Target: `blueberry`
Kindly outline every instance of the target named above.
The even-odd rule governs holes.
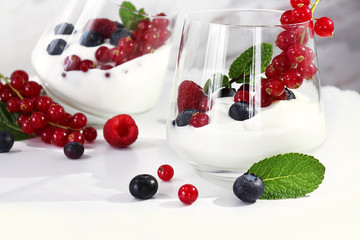
[[[14,143],[14,138],[12,134],[7,131],[0,131],[0,153],[9,152],[12,147]]]
[[[125,28],[119,28],[115,30],[110,36],[110,44],[114,45],[115,46],[117,45],[119,40],[124,37],[128,37],[128,36],[132,37],[132,35],[129,30],[128,30]]]
[[[202,112],[201,111],[194,109],[186,109],[179,113],[176,119],[175,120],[177,126],[187,126],[189,123],[190,119],[194,114],[198,113]]]
[[[155,195],[158,189],[158,183],[156,179],[156,178],[151,175],[147,174],[142,174],[134,177],[131,181],[129,185],[129,190],[132,196],[139,199],[143,199],[144,200],[149,199]]]
[[[75,27],[71,24],[67,23],[62,23],[58,24],[55,28],[55,35],[69,35],[73,32],[74,28]]]
[[[295,95],[292,91],[287,88],[285,88],[286,96],[286,100],[295,99],[296,99]]]
[[[233,191],[236,196],[244,202],[253,203],[262,196],[263,192],[264,194],[265,187],[264,183],[260,177],[252,173],[246,173],[236,179],[233,186]]]
[[[218,93],[218,97],[220,98],[224,97],[228,97],[235,96],[236,92],[236,90],[232,88],[224,87],[225,88],[221,88]]]
[[[81,45],[88,47],[98,46],[104,43],[104,40],[101,34],[95,31],[91,30],[90,31],[86,31],[82,37],[82,38],[80,42]]]
[[[116,27],[117,29],[122,28],[124,28],[124,25],[116,21],[115,20]]]
[[[84,152],[84,148],[83,145],[77,142],[68,142],[64,147],[64,154],[70,159],[78,159],[82,156]]]
[[[49,55],[61,55],[65,48],[67,44],[65,40],[58,38],[60,39],[55,39],[51,41],[47,47],[47,51]]]
[[[233,104],[231,106],[228,113],[230,117],[234,119],[234,120],[241,121],[248,119],[252,117],[256,114],[255,110],[251,110],[248,103],[243,101],[239,101],[241,102],[236,102]]]

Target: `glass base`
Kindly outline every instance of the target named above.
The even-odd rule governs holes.
[[[241,169],[229,170],[217,169],[209,167],[200,166],[194,163],[190,162],[190,163],[196,170],[199,174],[205,178],[209,179],[213,179],[222,181],[231,182],[235,181],[237,178],[247,172],[247,169]]]

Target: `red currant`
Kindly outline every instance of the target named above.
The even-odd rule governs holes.
[[[7,89],[3,90],[0,94],[0,98],[3,103],[6,103],[10,98],[15,97],[15,95],[11,89]]]
[[[85,141],[84,137],[80,132],[76,131],[73,132],[68,135],[68,142],[77,142],[81,144],[82,145],[84,145]]]
[[[86,126],[87,122],[87,117],[82,113],[75,113],[70,120],[70,127],[74,129],[80,129]]]
[[[208,124],[210,120],[208,115],[205,113],[197,113],[192,116],[189,121],[189,125],[194,127],[197,128],[202,127]]]
[[[135,48],[135,42],[132,38],[128,36],[129,37],[124,37],[120,39],[117,46],[124,51],[125,54],[130,54]]]
[[[54,129],[53,127],[48,125],[44,128],[40,130],[38,135],[39,135],[41,140],[46,143],[51,143],[51,140],[53,135]]]
[[[326,17],[322,17],[318,19],[317,20],[315,23],[314,30],[317,35],[321,37],[326,37],[330,36],[331,37],[333,36],[334,28],[334,24],[332,20],[330,18]]]
[[[67,56],[64,61],[64,70],[67,71],[71,71],[80,70],[81,58],[76,55],[69,55],[71,56]]]
[[[151,24],[151,22],[147,19],[142,19],[144,20],[140,20],[137,25],[137,31],[144,31],[152,27]]]
[[[40,112],[33,112],[30,117],[30,122],[32,126],[36,129],[40,129],[44,128],[47,124],[46,115],[44,113]]]
[[[109,64],[101,66],[101,68],[99,69],[104,70],[108,70],[113,68],[113,66],[111,65],[107,65]]]
[[[92,61],[88,59],[84,59],[86,60],[81,61],[80,66],[80,70],[84,72],[86,72],[90,69],[92,69],[96,68],[96,64]]]
[[[85,127],[83,130],[83,135],[86,141],[91,142],[95,140],[97,136],[97,132],[95,128],[91,127]]]
[[[47,96],[40,96],[36,98],[34,102],[35,104],[35,109],[40,112],[46,113],[53,102],[51,98]]]
[[[178,196],[181,202],[182,202],[189,205],[196,201],[198,197],[198,191],[196,187],[190,184],[186,184],[180,187],[178,192]]]
[[[277,97],[281,95],[284,91],[285,90],[285,86],[283,82],[283,81],[278,78],[272,78],[267,81],[265,91],[270,95],[273,97]]]
[[[109,54],[109,50],[106,46],[102,46],[98,48],[95,52],[95,56],[96,60],[102,63],[106,63],[110,61],[111,60]]]
[[[65,127],[69,127],[70,126],[70,122],[72,118],[72,115],[69,113],[65,112],[63,116],[59,122],[60,125]]]
[[[291,15],[293,23],[298,23],[305,22],[311,20],[312,16],[312,12],[310,8],[305,6],[303,7],[297,7],[293,9]]]
[[[53,132],[51,140],[51,143],[57,146],[62,147],[66,145],[68,137],[68,131],[62,128],[56,128]]]
[[[273,100],[273,97],[268,94],[265,87],[262,87],[260,93],[260,106],[263,107],[267,107],[271,105]],[[257,97],[257,96],[258,95],[254,96]]]
[[[299,88],[302,84],[303,80],[303,78],[300,72],[296,69],[291,69],[285,73],[283,77],[283,81],[286,86],[287,87],[293,89]]]
[[[280,20],[281,24],[285,25],[287,24],[291,24],[293,23],[292,18],[292,10],[288,10],[284,12],[281,16]]]
[[[20,99],[17,97],[11,97],[7,102],[7,110],[12,113],[16,113],[20,111]]]
[[[17,70],[15,71],[11,74],[10,78],[12,81],[15,77],[19,77],[23,79],[25,83],[29,80],[29,76],[28,75],[25,71],[21,70]]]
[[[23,78],[24,77],[16,76],[12,78],[10,82],[12,87],[17,90],[21,90],[24,87],[25,81]]]
[[[64,116],[65,111],[63,107],[60,105],[56,104],[49,107],[47,112],[46,115],[47,120],[51,122],[56,123],[60,121]]]
[[[272,61],[272,65],[277,72],[279,73],[283,73],[287,71],[291,68],[291,64],[292,65],[290,61],[286,55],[277,55],[279,56],[275,56]]]
[[[24,133],[31,135],[35,133],[36,131],[36,130],[31,124],[29,120],[29,119],[22,121],[20,125],[21,128]]]
[[[315,74],[316,74],[318,70],[314,63],[306,60],[298,64],[297,69],[300,73],[304,79],[309,79],[313,78]]]
[[[154,29],[149,29],[145,31],[143,35],[143,40],[151,45],[152,47],[157,48],[160,44],[160,33],[157,31],[152,30]]]
[[[268,65],[268,66],[265,71],[265,74],[267,78],[270,78],[278,76],[278,74],[272,64]]]
[[[152,20],[152,25],[157,28],[160,29],[166,29],[169,24],[169,20],[165,18],[156,18]],[[164,14],[159,14],[156,16],[163,17],[167,15]]]
[[[6,89],[6,85],[4,85],[3,82],[2,84],[0,80],[0,93],[1,93]]]
[[[22,90],[21,91],[22,96],[29,98],[37,96],[39,96],[41,92],[41,86],[36,82],[32,81],[28,81],[24,86]]]
[[[307,47],[304,48],[306,48],[305,57],[306,60],[311,61],[315,59],[315,55],[313,50],[311,48]]]
[[[248,103],[250,102],[250,95],[249,91],[243,91],[240,90],[235,94],[234,98],[234,102],[237,102],[244,101]]]
[[[159,36],[161,44],[163,44],[169,39],[170,35],[170,31],[169,31],[166,29],[163,29],[159,30],[159,32],[160,36]]]
[[[116,63],[116,65],[122,64],[123,63],[126,56],[126,55],[124,51],[118,48],[113,48],[109,50],[110,57],[112,61]]]
[[[154,51],[154,49],[149,43],[143,42],[139,44],[138,47],[138,51],[140,54],[141,55],[142,55],[149,53],[153,53]]]
[[[164,181],[170,181],[174,175],[174,170],[170,165],[166,164],[163,164],[165,165],[161,165],[158,169],[157,173],[160,179]]]
[[[293,31],[283,31],[277,36],[276,45],[277,46],[282,50],[285,51],[292,45],[295,43],[296,43],[297,38]]]
[[[306,6],[304,7],[308,7],[310,4],[310,0],[290,0],[290,3],[293,8],[298,8],[296,7],[300,8]]]
[[[297,43],[292,45],[291,45],[287,51],[287,56],[290,61],[294,63],[298,63],[302,62],[305,58],[306,54],[306,48],[303,44]]]
[[[19,114],[17,118],[17,121],[18,125],[22,126],[21,125],[24,120],[25,121],[29,120],[30,116],[30,114],[28,113],[21,113],[23,114]]]
[[[21,100],[20,101],[20,110],[24,113],[29,113],[33,110],[34,106],[34,102],[30,99],[29,98],[25,98]]]

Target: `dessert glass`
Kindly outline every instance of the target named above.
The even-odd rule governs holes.
[[[156,104],[164,81],[171,49],[172,36],[177,12],[174,1],[164,0],[147,1],[143,0],[133,0],[129,2],[114,0],[78,0],[69,2],[44,32],[34,49],[31,57],[33,67],[47,93],[56,101],[68,107],[69,112],[81,111],[87,114],[90,122],[103,123],[112,116],[119,114],[138,114],[149,110]],[[106,50],[96,52],[101,47]],[[120,38],[127,39],[120,43]]]
[[[275,155],[291,152],[309,153],[321,145],[325,139],[325,127],[323,110],[320,97],[320,81],[317,69],[316,47],[310,22],[280,26],[280,17],[283,12],[274,10],[235,10],[214,10],[192,13],[187,16],[184,23],[171,100],[171,107],[167,127],[167,136],[169,144],[186,160],[202,173],[222,178],[232,179],[247,171],[253,163]],[[289,61],[288,50],[292,44],[301,44],[299,51],[305,47],[306,54],[298,54],[296,46],[292,58],[294,62]],[[281,94],[277,92],[281,84],[288,86]]]

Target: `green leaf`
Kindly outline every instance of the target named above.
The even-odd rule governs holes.
[[[20,127],[16,122],[18,114],[9,113],[6,108],[6,106],[4,103],[0,103],[0,130],[5,130],[11,133],[14,137],[15,141],[28,139],[34,137],[34,135],[30,135],[23,133]]]
[[[318,160],[311,156],[297,153],[289,153],[287,154],[279,155],[265,159],[253,165],[248,171],[249,173],[253,173],[259,176],[263,181],[265,185],[265,191],[261,198],[262,199],[274,199],[295,198],[303,196],[306,194],[311,192],[318,188],[324,178],[325,168]]]
[[[238,58],[234,60],[229,69],[229,77],[232,79],[244,79],[243,83],[244,82],[245,82],[246,77],[244,76],[249,76],[253,67],[253,58],[256,52],[256,46],[252,46],[241,54]],[[262,43],[261,46],[261,72],[265,71],[267,66],[269,65],[272,58],[273,50],[272,44],[268,43]]]
[[[219,89],[223,87],[227,87],[230,88],[231,86],[229,83],[229,78],[225,75],[221,73],[214,73],[216,74],[212,74],[211,76],[206,82],[203,88],[203,90],[205,94],[209,94],[210,92],[214,92]],[[217,83],[221,83],[220,85]]]
[[[122,21],[122,23],[127,29],[132,30],[136,30],[138,22],[141,20],[147,18],[141,14],[146,14],[145,10],[142,7],[140,10],[136,10],[136,8],[132,3],[128,1],[123,1],[125,2],[122,2],[119,12],[120,17]]]

